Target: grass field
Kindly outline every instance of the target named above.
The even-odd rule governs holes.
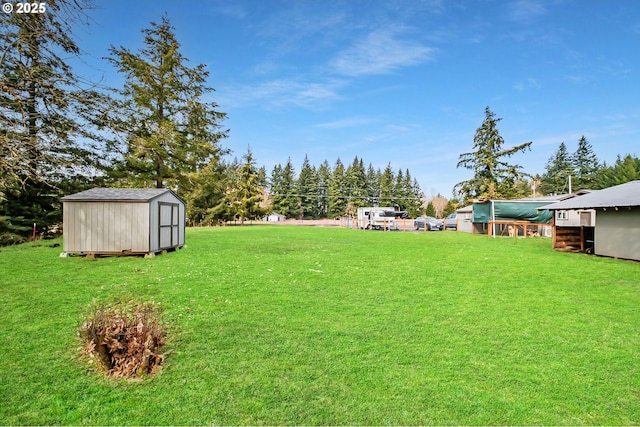
[[[278,226],[188,229],[185,249],[150,259],[132,257],[87,259],[81,257],[59,258],[61,247],[52,248],[50,241],[0,249],[0,422],[4,425],[183,425],[188,424],[321,425],[636,425],[640,423],[640,263],[552,251],[549,239],[494,239],[451,232],[412,233]],[[136,382],[114,381],[101,378],[79,355],[78,328],[94,303],[128,297],[155,301],[164,306],[171,351],[159,376]]]

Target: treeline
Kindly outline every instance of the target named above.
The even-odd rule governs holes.
[[[562,194],[570,191],[574,192],[584,189],[602,189],[640,179],[640,159],[628,153],[623,157],[619,155],[613,165],[608,165],[604,162],[600,162],[591,145],[583,135],[578,142],[576,149],[573,153],[569,152],[565,142],[560,143],[558,149],[549,159],[545,167],[544,173],[535,177],[533,183],[538,185],[540,193],[544,195],[553,194]]]
[[[227,205],[239,206],[234,197],[241,197],[241,191],[230,192],[228,187],[241,181],[243,174],[222,160],[230,152],[221,145],[229,132],[222,125],[226,116],[215,103],[206,101],[214,90],[207,85],[208,73],[204,65],[189,66],[188,61],[182,54],[172,26],[166,16],[142,31],[143,48],[134,52],[122,46],[109,48],[106,60],[122,77],[122,87],[103,87],[75,74],[68,62],[82,52],[72,37],[70,22],[79,25],[91,23],[83,10],[93,8],[90,0],[59,0],[48,4],[46,14],[4,14],[0,15],[0,115],[0,244],[19,243],[37,231],[44,234],[61,223],[61,196],[97,186],[170,188],[187,201],[187,214],[194,218],[199,211],[209,215],[224,214]]]
[[[285,165],[277,164],[272,171],[267,185],[269,192],[267,205],[269,209],[290,218],[303,218],[312,219],[329,217],[352,216],[356,214],[358,207],[369,206],[386,206],[395,207],[408,212],[411,217],[419,214],[423,200],[423,195],[417,180],[413,178],[409,169],[394,171],[389,163],[384,170],[374,168],[371,163],[366,167],[363,159],[357,156],[346,167],[339,158],[331,166],[327,160],[317,166],[312,165],[306,156],[297,174],[290,158]]]
[[[222,126],[226,116],[210,98],[213,89],[207,86],[208,72],[204,65],[189,66],[166,16],[142,30],[142,48],[134,52],[122,46],[109,48],[106,60],[122,77],[122,87],[105,87],[88,81],[74,72],[67,62],[82,51],[72,38],[71,23],[80,24],[91,22],[82,12],[93,7],[90,0],[60,0],[49,5],[46,14],[0,14],[0,71],[3,77],[0,81],[0,245],[22,242],[36,232],[45,233],[57,229],[62,217],[61,197],[96,186],[170,188],[186,201],[186,214],[191,225],[209,224],[232,219],[255,219],[273,210],[290,217],[316,218],[349,214],[359,206],[375,204],[396,205],[414,214],[421,204],[419,186],[407,170],[394,172],[390,165],[383,171],[365,168],[361,158],[346,167],[338,159],[332,167],[327,162],[315,167],[306,159],[297,175],[290,160],[283,166],[278,164],[268,177],[264,168],[258,168],[250,150],[240,160],[226,161],[230,151],[221,144],[230,132]]]
[[[504,148],[504,141],[499,132],[497,125],[500,119],[487,106],[485,112],[485,119],[474,135],[474,151],[460,154],[457,167],[462,167],[473,171],[473,177],[455,185],[454,191],[464,203],[472,199],[486,198],[493,199],[508,199],[573,192],[582,189],[600,189],[640,179],[640,159],[628,154],[623,158],[619,156],[614,165],[609,166],[605,163],[600,163],[591,145],[583,135],[580,139],[574,153],[569,152],[565,143],[560,143],[558,149],[548,160],[542,175],[532,175],[523,170],[521,165],[509,163],[508,158],[517,153],[529,150],[533,142],[526,142],[510,148]]]
[[[121,87],[104,87],[77,75],[68,62],[82,51],[72,38],[71,23],[90,25],[83,11],[92,8],[91,0],[59,0],[47,4],[46,14],[0,14],[0,222],[0,245],[22,242],[34,233],[34,223],[41,234],[53,230],[62,222],[60,197],[96,186],[170,188],[186,201],[187,215],[191,224],[209,224],[236,218],[241,222],[274,211],[291,218],[316,218],[352,215],[360,205],[396,206],[414,216],[422,212],[423,200],[419,185],[407,169],[394,171],[390,164],[381,171],[357,156],[347,166],[339,159],[313,166],[306,157],[298,173],[290,160],[269,172],[257,166],[250,149],[239,160],[227,161],[230,153],[222,144],[230,131],[223,126],[226,115],[211,98],[214,89],[207,85],[208,73],[204,64],[189,66],[167,17],[141,31],[143,47],[135,52],[121,46],[108,49],[106,60],[122,77]],[[495,124],[500,120],[487,108],[485,121],[474,136],[474,151],[461,154],[458,166],[472,170],[474,177],[457,185],[454,191],[463,203],[470,197],[512,198],[529,195],[533,184],[542,193],[563,193],[569,175],[573,177],[574,188],[601,188],[640,178],[640,160],[630,155],[619,159],[612,165],[600,164],[585,139],[574,154],[569,154],[563,143],[548,163],[544,176],[533,177],[506,161],[513,153],[528,149],[530,142],[506,149]],[[456,204],[438,195],[424,208],[428,214],[440,216],[455,209]]]

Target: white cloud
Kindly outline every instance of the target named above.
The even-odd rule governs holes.
[[[317,124],[314,126],[318,128],[331,129],[339,129],[356,127],[372,123],[376,119],[365,117],[350,117],[339,120]]]
[[[508,18],[514,21],[522,23],[530,23],[543,15],[547,13],[547,11],[542,2],[534,0],[517,0],[509,5],[507,15]]]
[[[241,20],[246,17],[246,12],[244,8],[241,4],[232,2],[221,7],[218,10],[222,15],[236,19]]]
[[[537,80],[533,78],[527,78],[527,79],[519,81],[514,84],[513,88],[518,91],[522,91],[530,89],[537,89],[541,88],[541,85],[538,80]]]
[[[340,80],[330,80],[322,82],[307,82],[296,79],[280,79],[259,83],[254,86],[246,85],[231,87],[225,91],[218,92],[218,103],[227,107],[235,107],[257,105],[262,105],[268,107],[283,107],[292,105],[309,109],[317,109],[326,107],[330,102],[341,98],[337,91],[347,83]]]
[[[363,39],[339,53],[329,64],[336,73],[349,76],[355,76],[377,74],[388,74],[399,68],[421,64],[431,59],[435,49],[427,47],[417,41],[399,38],[400,33],[405,32],[403,28],[386,28],[371,32]]]

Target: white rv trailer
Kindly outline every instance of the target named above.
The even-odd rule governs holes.
[[[357,220],[358,228],[362,229],[385,230],[396,230],[397,228],[396,218],[406,218],[407,214],[406,212],[397,210],[392,207],[360,207],[357,212],[358,216]]]

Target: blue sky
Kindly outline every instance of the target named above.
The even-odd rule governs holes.
[[[97,0],[90,27],[76,27],[75,39],[87,55],[81,74],[115,87],[123,81],[103,58],[112,44],[136,51],[143,45],[141,30],[167,13],[190,65],[206,64],[210,74],[209,85],[217,90],[211,97],[228,116],[225,124],[231,136],[222,143],[239,158],[250,145],[259,166],[266,166],[267,172],[290,157],[298,172],[306,154],[315,166],[327,159],[332,166],[337,158],[349,164],[356,155],[382,169],[390,162],[395,171],[409,169],[428,197],[438,192],[450,197],[453,185],[471,176],[471,171],[456,168],[459,154],[472,150],[474,132],[483,122],[486,105],[500,118],[499,129],[507,147],[533,140],[532,150],[511,159],[533,174],[543,172],[547,160],[564,140],[571,152],[584,134],[600,159],[612,163],[618,154],[640,154],[640,2],[630,0],[494,0],[282,1],[268,0],[135,1]]]

